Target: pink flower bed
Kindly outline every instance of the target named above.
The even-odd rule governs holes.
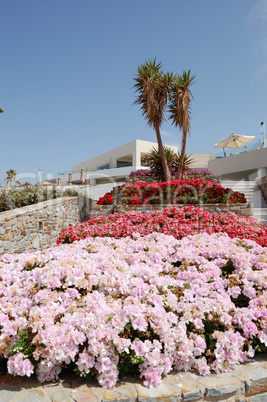
[[[176,207],[166,208],[160,211],[154,211],[149,215],[136,211],[131,211],[125,214],[117,213],[112,215],[95,217],[86,222],[79,223],[60,232],[57,243],[69,243],[92,236],[99,236],[103,237],[108,236],[117,238],[131,236],[136,232],[143,236],[153,232],[157,232],[171,235],[178,239],[201,232],[212,233],[227,233],[231,238],[238,237],[242,239],[251,239],[263,246],[267,246],[267,227],[262,225],[255,219],[246,217],[242,217],[234,213],[228,213],[212,214],[200,207],[189,206],[185,206],[180,208]]]
[[[77,373],[83,376],[95,376],[101,386],[111,388],[117,383],[120,372],[139,373],[146,387],[158,387],[162,377],[173,369],[184,371],[195,370],[202,375],[232,370],[235,364],[244,362],[257,351],[265,351],[267,344],[267,249],[250,240],[231,239],[226,233],[213,234],[203,233],[178,239],[159,233],[153,233],[143,237],[133,233],[132,238],[90,237],[75,243],[62,245],[42,251],[14,256],[6,254],[0,259],[0,289],[1,299],[0,322],[0,347],[2,358],[7,360],[8,373],[29,376],[35,371],[41,382],[57,379],[63,367],[74,365]]]

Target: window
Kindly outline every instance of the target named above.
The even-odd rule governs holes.
[[[103,164],[105,165],[98,166],[96,170],[99,170],[110,169],[110,164],[109,163],[107,164]]]

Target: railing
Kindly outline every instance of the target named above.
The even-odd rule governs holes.
[[[90,172],[102,170],[107,170],[114,169],[118,168],[129,167],[133,166],[131,162],[126,162],[124,163],[120,163],[116,166],[110,167],[98,166],[100,167],[87,168],[89,167],[84,168],[85,173],[86,172]],[[58,175],[62,175],[71,173],[74,174],[81,173],[81,169],[74,169],[76,170],[61,172],[59,172]],[[141,166],[143,167],[147,167],[148,165],[143,162],[141,162]]]
[[[116,167],[118,168],[125,167],[133,166],[131,162],[118,162]]]
[[[65,175],[71,173],[71,171],[65,171],[61,172],[59,172],[57,173],[58,177],[60,175]]]
[[[110,165],[108,164],[104,164],[106,165],[99,166],[95,169],[97,170],[103,170],[110,169]]]
[[[109,168],[105,168],[101,169],[97,167],[91,168],[84,168],[85,170],[85,172],[91,172],[101,170],[107,170],[119,168],[128,166],[132,166],[132,165],[130,162],[129,165],[124,165],[111,167]],[[73,174],[78,173],[82,172],[81,171],[81,169],[77,169],[72,171]]]

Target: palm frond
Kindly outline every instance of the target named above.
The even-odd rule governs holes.
[[[168,110],[170,119],[175,126],[179,126],[180,129],[189,133],[190,129],[190,122],[191,108],[190,104],[193,97],[190,89],[190,85],[194,82],[195,76],[191,76],[190,69],[188,72],[184,71],[182,75],[176,75],[173,80],[171,84],[170,91],[170,100]]]
[[[182,131],[181,159],[178,168],[177,175],[177,179],[180,179],[182,175],[182,171],[183,157],[185,154],[187,136],[190,132],[191,101],[193,97],[191,92],[190,87],[194,80],[196,76],[191,76],[191,70],[185,71],[180,75],[175,76],[171,84],[170,90],[169,101],[169,108],[168,106],[169,117],[174,125],[179,127]]]
[[[156,62],[156,59],[152,60],[149,60],[142,64],[137,68],[137,74],[134,80],[135,82],[134,87],[137,97],[134,104],[140,104],[142,113],[149,125],[155,127],[153,128],[160,127],[164,118],[164,114],[169,92],[169,86],[168,81],[162,70],[162,64]]]

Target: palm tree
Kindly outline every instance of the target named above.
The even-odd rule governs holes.
[[[164,181],[164,174],[161,155],[157,149],[153,147],[146,156],[145,161],[148,165],[154,177],[160,181]],[[179,159],[178,161],[178,156],[172,149],[168,147],[163,145],[163,148],[167,164],[170,172],[175,171],[177,170]]]
[[[169,94],[169,88],[171,80],[171,76],[169,73],[165,75],[162,71],[162,67],[161,63],[156,64],[156,58],[153,61],[149,60],[137,67],[137,75],[134,79],[135,83],[134,87],[137,94],[137,98],[134,104],[140,104],[143,115],[148,122],[148,126],[153,126],[156,132],[158,148],[162,161],[165,182],[166,181],[170,180],[170,174],[165,157],[160,131],[160,127],[164,119],[164,112],[167,102]]]
[[[182,173],[182,166],[184,158],[186,146],[187,136],[190,132],[190,106],[192,95],[191,91],[189,89],[195,78],[195,76],[191,76],[191,71],[184,71],[181,76],[178,75],[173,78],[170,88],[170,103],[168,109],[170,115],[170,119],[172,119],[172,124],[179,127],[182,131],[182,144],[180,156],[180,161],[177,172],[177,179],[180,180]]]
[[[4,112],[0,107],[0,113],[3,113]]]
[[[15,170],[11,169],[10,170],[6,172],[7,176],[5,179],[7,186],[11,186],[14,184],[12,183],[20,184],[20,183],[17,179],[17,174]]]

